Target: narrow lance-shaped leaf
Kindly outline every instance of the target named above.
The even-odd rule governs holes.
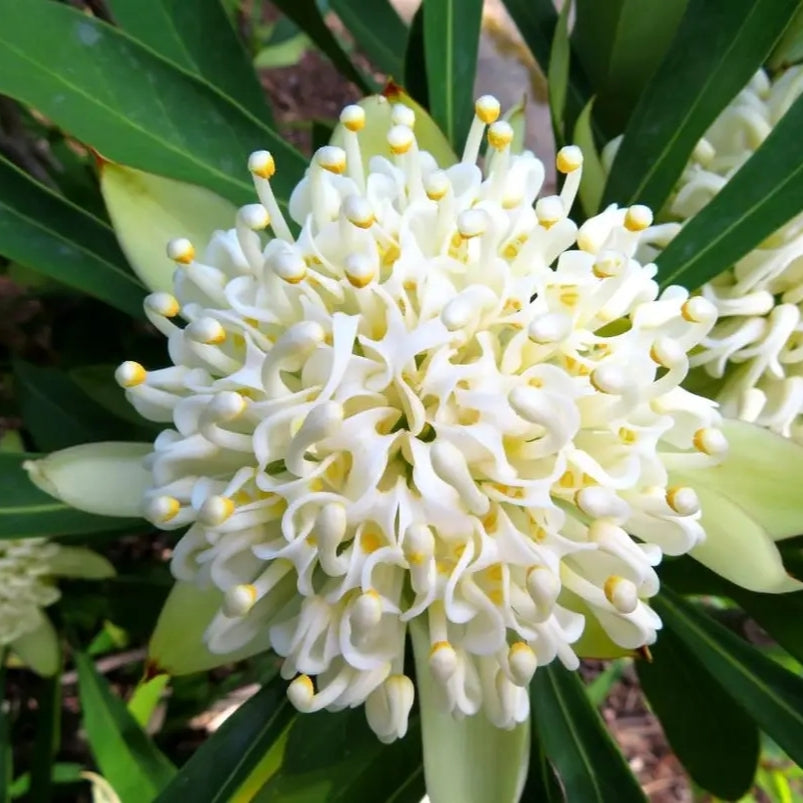
[[[155,798],[155,803],[186,803],[186,801],[203,800],[207,803],[229,803],[235,794],[284,731],[295,713],[285,694],[285,682],[278,677],[244,704],[199,748],[167,787]]]
[[[152,803],[158,792],[168,784],[175,774],[174,766],[157,748],[128,711],[123,701],[113,693],[105,679],[98,673],[89,657],[79,652],[74,654],[79,678],[79,692],[86,733],[93,755],[103,775],[112,785],[123,803]]]
[[[372,0],[368,4],[361,0],[330,0],[329,4],[353,37],[359,49],[363,51],[377,68],[389,76],[400,80],[403,75],[404,50],[408,32],[404,23],[389,0]]]
[[[241,106],[271,125],[272,117],[265,101],[265,93],[261,86],[230,20],[219,0],[196,0],[190,3],[173,0],[109,0],[109,5],[116,22],[128,33],[153,49],[165,58],[203,78]]]
[[[467,135],[472,116],[474,88],[483,0],[426,0],[423,5],[424,51],[426,66],[429,107],[433,117],[446,135],[453,148],[460,151]]]
[[[595,99],[591,99],[579,116],[575,125],[573,143],[581,148],[583,153],[583,172],[579,190],[579,195],[583,210],[586,216],[590,217],[598,211],[605,182],[605,172],[594,139],[592,123],[592,111]]]
[[[610,139],[623,131],[634,106],[667,51],[689,0],[576,0],[576,19],[572,36],[577,55],[598,99],[596,110],[600,125]]]
[[[89,294],[123,311],[136,316],[142,316],[141,304],[145,289],[128,269],[125,258],[115,240],[113,232],[108,225],[33,179],[0,156],[0,254],[13,261],[37,271],[69,287]]]
[[[620,204],[643,203],[660,210],[669,195],[695,145],[716,117],[762,64],[786,25],[799,0],[689,0],[687,10],[669,50],[634,110],[613,164],[603,198],[603,206],[615,202]]]
[[[665,588],[659,597],[655,598],[653,606],[664,622],[751,717],[757,725],[781,746],[797,764],[803,764],[803,679],[791,673],[744,641],[731,631],[707,617],[692,605]]]
[[[657,642],[651,647],[652,660],[635,662],[639,679],[653,711],[658,717],[673,750],[695,782],[710,792],[727,800],[738,800],[750,789],[757,766],[760,748],[758,730],[751,717],[747,715],[671,629],[665,627],[659,634]]]
[[[562,7],[554,33],[550,53],[548,75],[548,97],[553,130],[557,146],[561,147],[566,144],[564,117],[569,76],[570,60],[570,45],[568,31],[568,20],[572,5],[571,0],[567,0]]]
[[[21,5],[15,0],[0,0],[0,91],[34,107],[60,127],[99,152],[105,158],[143,170],[205,186],[238,204],[253,201],[253,191],[245,165],[250,152],[266,148],[272,151],[278,168],[272,183],[279,197],[286,200],[305,167],[303,158],[266,124],[200,79],[184,71],[121,31],[66,5],[45,0],[31,0]]]
[[[326,24],[315,0],[274,0],[274,4],[301,29],[305,32],[320,50],[330,59],[332,63],[344,77],[356,84],[363,92],[368,93],[375,90],[375,86],[361,71],[357,69],[343,49],[335,36]]]
[[[561,779],[568,801],[580,800],[584,803],[609,803],[614,799],[619,803],[646,803],[646,799],[618,748],[611,739],[599,715],[587,698],[582,682],[577,674],[553,663],[537,670],[531,688],[531,700],[534,726],[537,730],[547,758],[553,763]]]
[[[796,100],[760,147],[714,198],[686,224],[677,236],[658,257],[659,275],[662,285],[678,284],[694,289],[730,267],[803,209],[803,161],[800,157],[800,133],[803,128],[803,95]]]

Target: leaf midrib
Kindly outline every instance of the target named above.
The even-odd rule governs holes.
[[[647,169],[641,182],[631,194],[631,201],[638,200],[644,188],[662,165],[666,155],[671,150],[683,131],[688,121],[698,109],[711,86],[721,73],[723,64],[737,45],[741,46],[742,36],[760,3],[754,3],[725,50],[722,54],[717,67],[708,73],[693,102],[688,108],[687,112],[675,126],[672,135],[662,150],[652,161],[652,165]]]

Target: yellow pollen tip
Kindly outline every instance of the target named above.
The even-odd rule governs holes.
[[[346,129],[352,132],[359,132],[364,128],[366,119],[365,111],[357,104],[347,106],[343,109],[340,115],[340,121]]]
[[[414,136],[412,130],[408,127],[404,125],[395,125],[388,131],[387,140],[389,147],[393,154],[398,155],[402,155],[408,152],[412,147],[414,140]]]
[[[441,650],[447,649],[452,650],[453,648],[449,641],[438,641],[433,643],[430,650],[430,657],[436,653]]]
[[[710,456],[717,456],[726,453],[728,449],[728,443],[724,433],[720,430],[713,428],[701,428],[694,433],[693,442],[694,447],[699,451]]]
[[[256,176],[263,179],[268,180],[272,178],[276,171],[275,161],[271,153],[267,151],[258,151],[251,154],[248,161],[248,168],[251,173]]]
[[[684,486],[675,486],[667,489],[665,496],[666,502],[671,509],[682,516],[692,515],[700,510],[699,500],[696,494],[692,488]]]
[[[227,520],[233,513],[236,507],[235,502],[231,498],[223,496],[210,496],[203,504],[199,513],[199,519],[201,523],[210,526],[218,526]]]
[[[149,518],[155,523],[159,524],[166,523],[175,518],[181,509],[181,505],[178,499],[170,496],[159,496],[152,500],[149,505]]]
[[[195,257],[195,249],[191,242],[185,238],[176,238],[168,242],[166,250],[168,258],[177,263],[186,265],[192,263]]]
[[[484,95],[477,99],[474,108],[476,116],[483,124],[488,125],[493,124],[499,117],[501,109],[499,101],[494,97],[490,95]]]
[[[314,696],[315,692],[313,683],[311,679],[308,675],[304,674],[305,675],[300,675],[294,679],[290,685],[295,687],[311,697]]]
[[[147,378],[147,372],[141,364],[133,361],[126,361],[119,366],[115,373],[115,378],[118,384],[124,388],[131,388],[139,385],[145,382]]]
[[[624,220],[624,225],[627,230],[633,232],[637,232],[642,231],[652,225],[653,217],[651,210],[647,206],[641,205],[634,205],[627,210]]]
[[[559,150],[556,157],[556,166],[558,171],[565,174],[571,173],[581,167],[583,163],[583,155],[581,149],[576,146],[566,146]]]
[[[342,174],[346,168],[346,157],[345,153],[341,148],[334,146],[325,146],[317,150],[315,157],[315,161],[323,169],[335,174]]]
[[[489,145],[496,150],[502,150],[510,145],[513,139],[514,133],[510,124],[504,121],[498,121],[491,124],[488,129],[487,137]]]
[[[163,292],[156,292],[147,296],[144,303],[151,312],[166,318],[172,318],[177,316],[180,311],[180,305],[177,299],[169,293]]]

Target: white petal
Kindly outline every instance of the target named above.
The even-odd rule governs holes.
[[[143,466],[143,460],[152,450],[151,444],[114,442],[102,442],[77,446],[55,452],[40,460],[27,461],[24,465],[32,482],[45,492],[78,509],[100,515],[130,517],[142,515],[143,495],[152,484],[151,475]]]

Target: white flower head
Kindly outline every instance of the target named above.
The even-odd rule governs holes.
[[[177,578],[218,587],[225,601],[204,636],[211,651],[234,652],[266,629],[283,665],[290,698],[302,712],[365,704],[369,725],[386,742],[404,735],[415,689],[403,671],[406,632],[411,621],[429,633],[429,667],[444,709],[462,717],[483,711],[495,725],[509,729],[528,717],[527,686],[535,670],[556,658],[576,668],[575,644],[590,616],[618,646],[635,650],[653,642],[661,621],[646,603],[659,590],[655,568],[663,554],[682,555],[703,539],[698,499],[691,488],[670,486],[667,470],[713,464],[727,447],[714,404],[679,387],[688,370],[688,352],[706,337],[716,317],[712,304],[675,286],[659,294],[654,267],[636,262],[634,248],[653,218],[646,208],[608,209],[579,228],[568,217],[582,173],[582,152],[565,147],[556,161],[565,178],[561,194],[537,199],[545,168],[531,152],[511,153],[512,129],[498,118],[498,103],[481,98],[461,162],[441,167],[418,146],[412,109],[393,108],[386,153],[363,164],[360,141],[364,117],[354,106],[343,111],[343,147],[320,148],[288,204],[299,235],[295,236],[270,188],[275,163],[268,152],[253,153],[249,163],[261,204],[243,207],[232,230],[217,233],[200,258],[187,240],[172,241],[168,251],[178,264],[174,295],[156,293],[145,301],[150,320],[167,336],[172,367],[152,371],[124,362],[116,376],[141,414],[165,424],[148,462],[154,482],[145,502],[148,518],[164,529],[190,527],[175,549],[172,567]],[[476,164],[484,131],[489,142],[483,169]]]
[[[692,366],[703,366],[711,377],[726,379],[716,394],[724,415],[763,425],[780,434],[803,440],[803,229],[803,215],[796,216],[730,269],[702,287],[702,295],[716,307],[720,319],[691,359]],[[694,215],[717,193],[757,149],[803,90],[803,65],[791,68],[772,83],[762,70],[720,115],[695,149],[670,206],[670,213],[684,221]]]
[[[0,645],[5,646],[11,645],[22,636],[41,626],[43,609],[57,601],[60,596],[59,588],[54,584],[54,575],[59,572],[52,564],[60,549],[59,545],[40,538],[0,540]]]

